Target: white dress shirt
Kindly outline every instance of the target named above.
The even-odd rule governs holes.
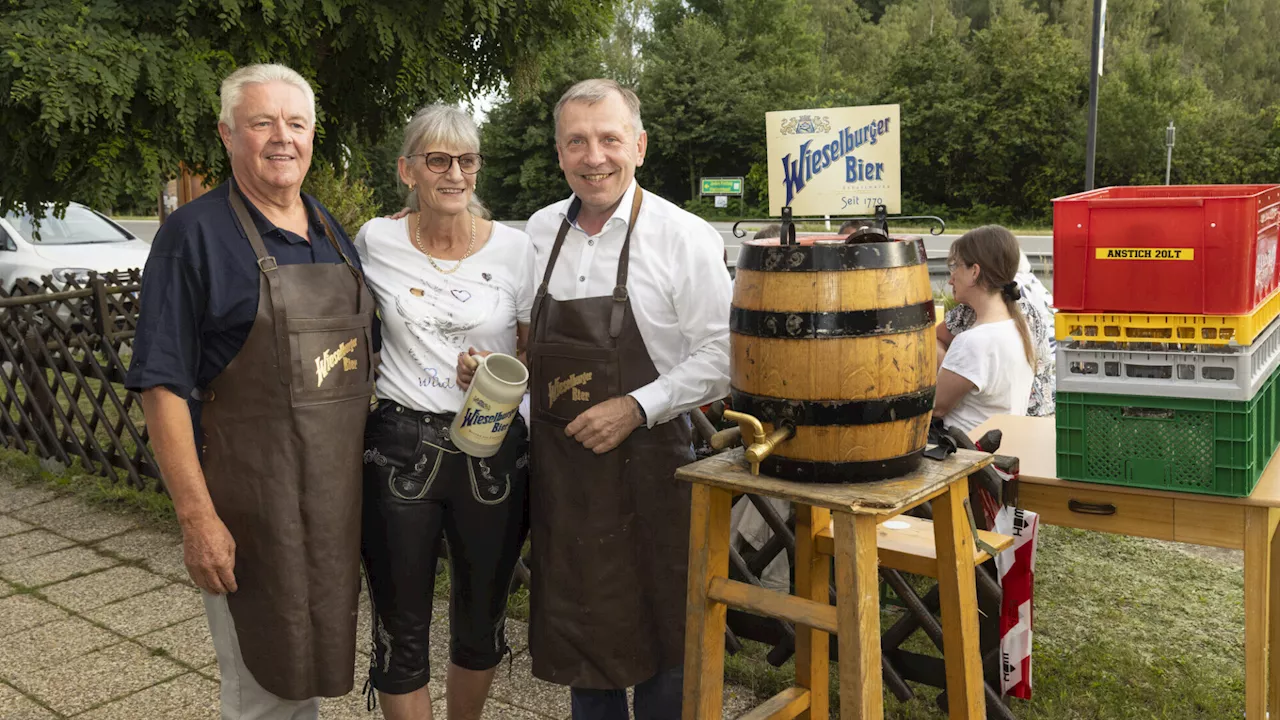
[[[729,394],[729,319],[732,283],[724,263],[723,241],[712,225],[656,195],[645,191],[631,241],[627,289],[636,323],[659,378],[630,393],[642,405],[650,427]],[[612,295],[636,186],[634,181],[599,234],[588,236],[575,222],[569,230],[550,279],[548,295],[560,301]],[[573,196],[536,212],[525,225],[535,247],[536,285],[540,285],[559,229]]]

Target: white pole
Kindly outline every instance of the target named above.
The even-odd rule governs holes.
[[[1087,121],[1085,190],[1093,190],[1095,180],[1096,146],[1099,78],[1102,72],[1103,37],[1105,30],[1105,14],[1106,0],[1094,0],[1092,56],[1091,63],[1090,86]]]

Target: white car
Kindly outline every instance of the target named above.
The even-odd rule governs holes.
[[[43,276],[52,275],[59,286],[73,277],[86,277],[91,269],[100,273],[144,267],[151,246],[106,217],[81,204],[69,203],[63,218],[54,217],[52,205],[46,207],[46,215],[35,229],[30,215],[13,213],[0,217],[0,286],[11,293],[21,283],[29,281],[39,285]]]

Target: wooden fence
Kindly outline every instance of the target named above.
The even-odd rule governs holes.
[[[123,389],[137,323],[140,271],[129,272],[76,278],[59,287],[47,276],[40,286],[19,287],[11,296],[0,289],[0,436],[6,446],[70,465],[77,463],[87,472],[125,482],[139,489],[160,490],[159,471],[149,446],[139,395]]]

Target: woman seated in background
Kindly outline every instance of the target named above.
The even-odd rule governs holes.
[[[992,225],[975,229],[961,236],[951,247],[948,264],[955,300],[972,309],[975,319],[973,326],[952,339],[948,349],[939,348],[940,366],[933,417],[941,419],[945,427],[970,432],[992,416],[1001,414],[1026,415],[1036,364],[1036,353],[1028,322],[1018,304],[1020,293],[1015,277],[1018,271],[1020,253],[1016,238],[1006,228]]]
[[[1031,271],[1030,263],[1025,253],[1019,251],[1019,265],[1015,280],[1021,295],[1017,304],[1028,324],[1036,355],[1036,368],[1026,414],[1030,416],[1052,416],[1055,412],[1056,378],[1056,359],[1054,353],[1054,324],[1051,293]],[[977,319],[974,310],[966,304],[958,304],[946,313],[945,322],[935,326],[940,351],[938,361],[940,365],[955,336],[975,325]]]

